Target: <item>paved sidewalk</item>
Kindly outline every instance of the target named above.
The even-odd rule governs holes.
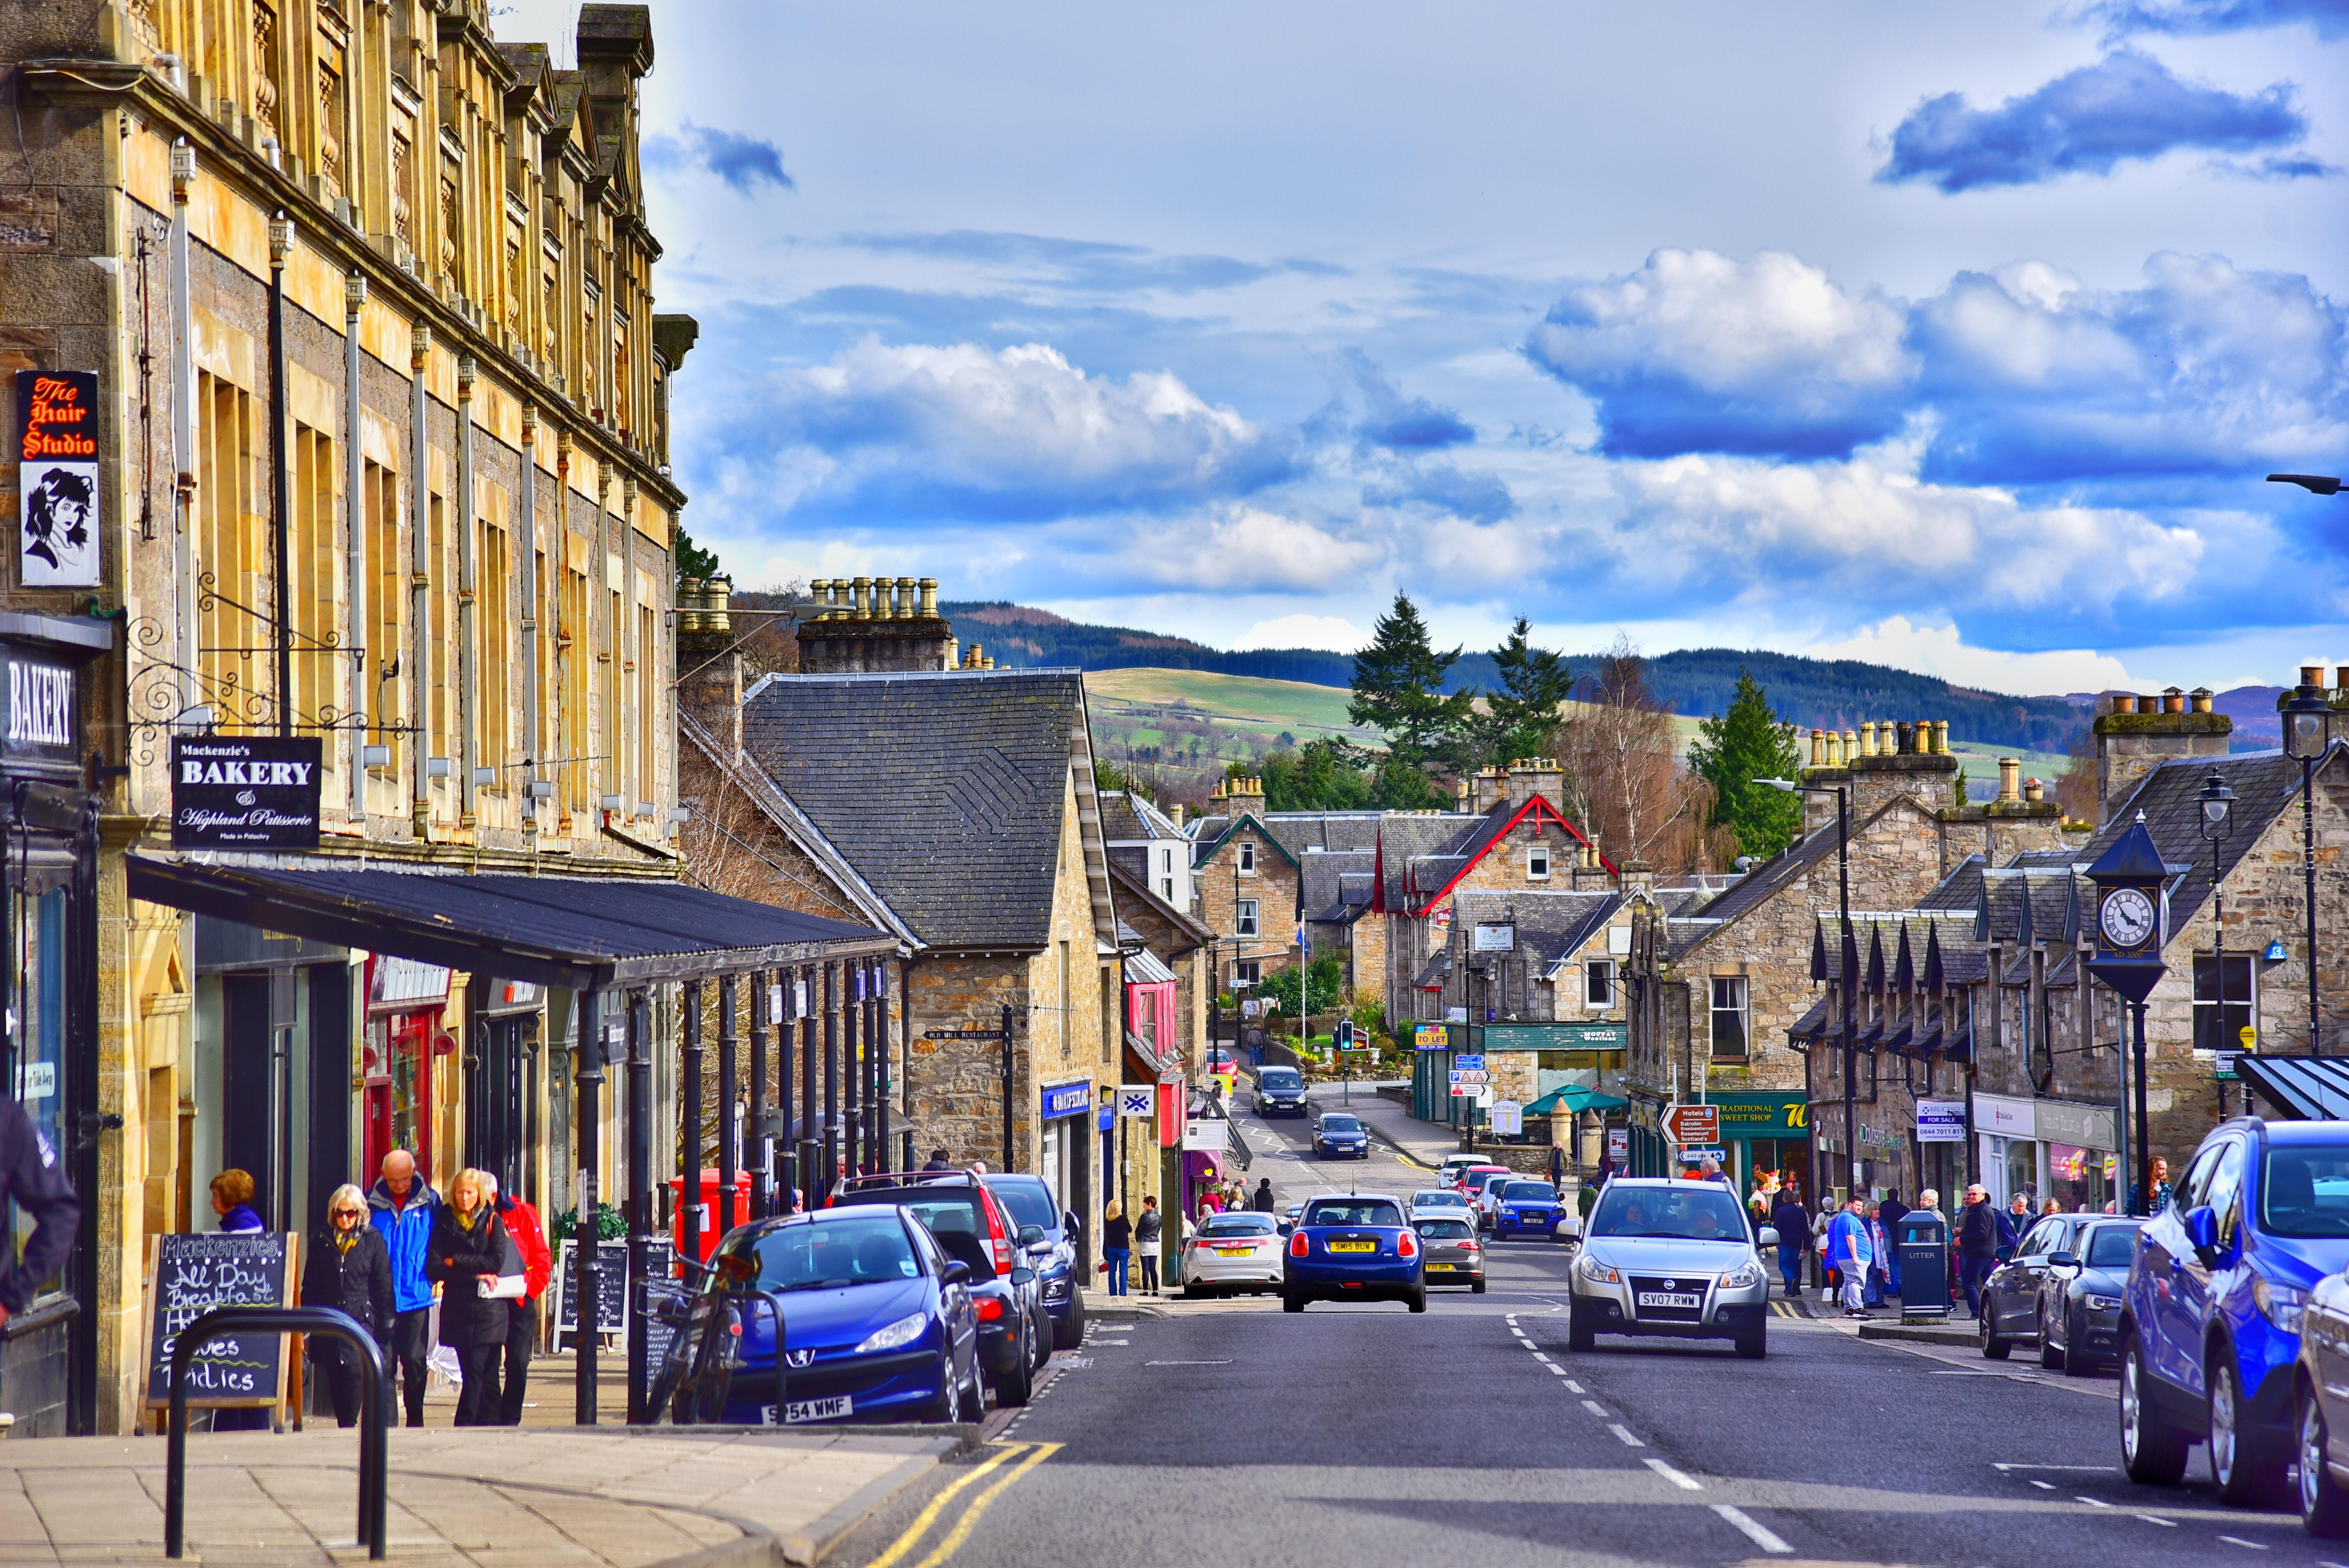
[[[1379,1096],[1362,1082],[1355,1083],[1349,1104],[1339,1085],[1316,1084],[1310,1092],[1315,1113],[1343,1109],[1359,1117],[1377,1136],[1417,1163],[1433,1171],[1446,1154],[1459,1150],[1458,1134],[1445,1124],[1425,1121],[1412,1115],[1408,1109]]]
[[[890,1497],[965,1443],[950,1430],[792,1432],[733,1429],[401,1429],[391,1432],[388,1540],[392,1562],[465,1568],[730,1568],[736,1564],[809,1563]],[[188,1561],[226,1564],[342,1564],[367,1561],[356,1542],[357,1439],[330,1426],[299,1434],[191,1434],[189,1449]],[[36,1564],[161,1563],[166,1442],[143,1437],[0,1441],[0,1563]]]

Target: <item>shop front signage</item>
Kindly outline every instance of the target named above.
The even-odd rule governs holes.
[[[1222,1118],[1188,1118],[1184,1123],[1183,1144],[1184,1150],[1218,1153],[1228,1148],[1229,1123]]]
[[[100,583],[100,531],[98,432],[98,377],[92,372],[19,370],[16,381],[16,428],[13,435],[19,495],[19,580],[25,587],[93,587]]]
[[[1580,1024],[1492,1024],[1484,1028],[1483,1042],[1487,1049],[1574,1050],[1624,1050],[1628,1043],[1628,1025],[1618,1022]]]
[[[2097,1150],[2110,1150],[2116,1147],[2113,1108],[2044,1099],[2034,1102],[2035,1137],[2047,1141]]]
[[[368,997],[370,1010],[398,1011],[438,1009],[445,1005],[450,993],[451,972],[449,968],[388,954],[378,954],[373,962]]]
[[[173,738],[171,752],[173,848],[253,850],[316,849],[319,840],[322,741],[316,737],[231,737],[208,735]]]
[[[1977,1094],[1974,1099],[1976,1130],[2002,1137],[2031,1139],[2036,1137],[2037,1119],[2033,1101]]]
[[[1449,1048],[1448,1026],[1441,1023],[1419,1022],[1413,1027],[1414,1049],[1422,1051],[1440,1051]]]
[[[1117,1096],[1117,1114],[1125,1119],[1152,1119],[1156,1113],[1156,1085],[1122,1086]]]
[[[1917,1101],[1917,1139],[1920,1143],[1963,1143],[1966,1134],[1965,1101],[1961,1100],[1920,1099]]]
[[[1629,1130],[1622,1128],[1609,1128],[1607,1132],[1607,1155],[1619,1170],[1629,1161]]]
[[[0,729],[0,752],[12,761],[45,762],[78,768],[79,727],[78,671],[68,665],[44,659],[20,647],[6,648],[5,726]]]
[[[1047,1087],[1041,1091],[1042,1115],[1045,1120],[1082,1114],[1092,1109],[1093,1086],[1088,1079],[1076,1082]]]
[[[1479,923],[1473,927],[1473,950],[1479,953],[1512,953],[1516,947],[1514,923]]]
[[[1723,1139],[1774,1139],[1803,1136],[1807,1130],[1809,1102],[1800,1096],[1723,1096],[1712,1102],[1717,1107]]]

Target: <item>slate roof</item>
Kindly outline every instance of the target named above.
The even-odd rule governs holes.
[[[2220,845],[2222,874],[2233,871],[2276,817],[2295,805],[2302,777],[2300,765],[2276,751],[2167,761],[2147,773],[2132,794],[2077,858],[2081,864],[2092,863],[2125,832],[2142,810],[2149,832],[2166,864],[2189,867],[2170,885],[2170,930],[2181,930],[2210,892],[2212,846],[2201,837],[2199,793],[2210,773],[2217,770],[2236,793],[2230,836]],[[2337,740],[2321,767],[2336,769],[2345,746]]]
[[[1300,856],[1302,883],[1300,903],[1308,922],[1333,923],[1350,920],[1367,908],[1370,880],[1375,857],[1368,851],[1324,852],[1309,851]],[[1350,899],[1346,883],[1350,874],[1355,887]]]
[[[1372,852],[1378,841],[1381,812],[1282,812],[1263,814],[1260,819],[1268,832],[1300,859],[1313,851]]]
[[[1083,691],[1079,670],[1050,668],[861,675],[768,676],[751,688],[743,708],[743,748],[931,946],[1035,951],[1048,944],[1065,791],[1077,761],[1081,790],[1091,792],[1090,740],[1083,731]]]
[[[1514,916],[1519,954],[1529,954],[1536,962],[1549,969],[1587,943],[1623,903],[1622,895],[1614,891],[1464,892],[1454,896],[1455,921],[1466,926]]]
[[[1109,842],[1178,840],[1188,836],[1147,799],[1127,790],[1103,790],[1099,792],[1103,836]]]
[[[1675,957],[1719,929],[1761,905],[1824,859],[1833,861],[1838,839],[1834,823],[1830,823],[1791,843],[1777,856],[1751,867],[1744,876],[1707,901],[1684,907],[1684,913],[1702,916],[1705,923],[1680,934],[1671,934],[1671,921],[1667,925]],[[1855,838],[1861,825],[1854,824]]]
[[[1381,908],[1402,913],[1416,907],[1412,861],[1421,857],[1441,851],[1467,824],[1479,820],[1456,813],[1392,813],[1381,822],[1378,841],[1379,864],[1383,884],[1380,892]]]

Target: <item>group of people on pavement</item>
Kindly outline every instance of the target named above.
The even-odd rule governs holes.
[[[1816,1246],[1846,1316],[1863,1317],[1901,1292],[1899,1255],[1896,1243],[1899,1221],[1912,1212],[1893,1190],[1878,1201],[1854,1190],[1839,1206],[1830,1198],[1823,1201],[1820,1219],[1813,1228]],[[1930,1188],[1920,1192],[1919,1209],[1939,1215],[1939,1193]],[[1794,1270],[1786,1269],[1789,1295],[1795,1293]]]
[[[1102,1231],[1103,1262],[1100,1266],[1106,1274],[1109,1295],[1129,1295],[1128,1266],[1139,1262],[1142,1295],[1160,1295],[1160,1256],[1164,1221],[1154,1195],[1144,1194],[1141,1214],[1129,1219],[1118,1201],[1112,1199],[1105,1207]]]

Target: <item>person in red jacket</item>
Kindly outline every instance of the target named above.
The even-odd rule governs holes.
[[[536,1209],[526,1201],[498,1191],[492,1177],[490,1197],[523,1260],[526,1283],[524,1298],[510,1303],[512,1317],[505,1345],[501,1422],[508,1426],[519,1426],[525,1398],[526,1378],[537,1331],[538,1304],[551,1279],[552,1257]]]

